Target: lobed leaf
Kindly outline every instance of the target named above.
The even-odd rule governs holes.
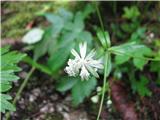
[[[72,90],[72,94],[73,104],[76,105],[77,105],[83,102],[84,98],[89,96],[92,91],[95,87],[97,83],[96,79],[93,77],[88,80],[83,80],[85,81],[78,80],[78,82],[73,86]]]

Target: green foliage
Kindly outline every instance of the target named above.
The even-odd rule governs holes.
[[[55,72],[61,68],[61,65],[62,67],[67,60],[70,53],[70,51],[74,46],[74,42],[71,42],[69,46],[67,46],[60,48],[56,51],[55,51],[53,56],[52,54],[52,58],[51,56],[48,61],[48,65],[53,73],[54,72]]]
[[[73,104],[76,105],[77,105],[83,102],[84,98],[90,95],[93,89],[95,88],[96,84],[97,83],[95,78],[93,77],[91,78],[90,79],[86,81],[87,80],[83,81],[79,80],[78,81],[73,87],[72,90],[72,94]]]
[[[98,39],[99,39],[101,43],[104,48],[109,48],[111,45],[109,33],[106,31],[104,32],[100,30],[99,29],[97,33]]]
[[[94,8],[91,4],[87,4],[84,10],[73,13],[65,9],[61,8],[57,10],[54,14],[52,13],[41,13],[40,15],[45,17],[46,19],[50,24],[49,26],[44,29],[44,33],[43,37],[40,42],[36,43],[34,49],[34,60],[28,57],[25,58],[24,61],[41,70],[41,71],[46,73],[50,75],[59,76],[59,70],[61,70],[69,57],[71,49],[76,48],[81,43],[86,41],[88,44],[89,48],[92,47],[92,36],[90,32],[85,30],[85,25],[84,23],[86,18],[88,18],[90,13],[94,12]],[[80,78],[68,77],[62,77],[62,79],[58,80],[56,86],[57,90],[61,92],[64,92],[71,89],[72,93],[73,101],[74,105],[77,105],[83,101],[85,97],[89,96],[89,95],[96,85],[96,79],[92,78],[87,81],[81,81]],[[40,58],[44,56],[44,55],[48,55],[48,58],[45,65],[42,65],[37,62]],[[77,91],[80,95],[81,96],[77,96]],[[109,37],[107,37],[107,40],[109,40]],[[83,92],[80,90],[83,89]]]
[[[58,91],[63,92],[64,92],[70,89],[77,83],[79,79],[75,77],[70,77],[66,76],[68,77],[64,77],[60,79],[62,80],[58,81],[57,86],[56,86]]]
[[[133,80],[131,85],[132,85],[133,90],[139,92],[137,93],[141,96],[151,96],[151,94],[152,94],[150,90],[149,91],[147,84],[148,86],[149,81],[145,76],[141,75],[140,78],[140,80]]]
[[[96,79],[93,77],[90,78],[90,79],[82,81],[79,77],[66,77],[62,78],[59,82],[58,80],[57,86],[57,90],[63,92],[64,92],[71,89],[72,93],[73,104],[77,106],[78,104],[82,103],[85,97],[89,96],[92,91],[95,87],[97,83]]]
[[[27,56],[22,60],[25,62],[36,68],[45,73],[49,75],[52,75],[52,72],[46,65],[40,64],[32,59],[28,56]]]
[[[140,14],[139,10],[137,6],[131,6],[130,8],[128,7],[124,7],[124,12],[123,17],[128,19],[132,19],[131,20],[136,18],[141,15]]]
[[[40,42],[35,45],[34,54],[34,59],[37,60],[41,57],[48,53],[49,54],[49,58],[47,62],[48,67],[51,69],[52,73],[56,73],[62,68],[70,54],[71,49],[75,47],[75,46],[79,44],[79,42],[87,41],[90,46],[92,43],[92,37],[91,33],[85,30],[84,31],[85,26],[84,21],[86,17],[88,17],[89,14],[93,12],[93,8],[89,5],[87,5],[83,12],[80,11],[75,13],[75,15],[71,12],[61,8],[62,9],[57,10],[57,12],[53,14],[51,13],[45,13],[43,14],[50,23],[50,25],[49,27],[45,29],[44,37],[43,38]]]
[[[106,56],[104,62],[106,69],[106,76],[109,76],[110,73],[112,68],[111,57],[110,53],[106,52]]]
[[[19,79],[19,77],[15,75],[15,72],[17,72],[21,70],[17,65],[17,63],[25,57],[25,54],[17,53],[19,52],[13,51],[9,52],[9,46],[8,46],[1,48],[1,76],[0,87],[1,85],[0,93],[1,91],[0,96],[1,100],[0,102],[1,106],[0,111],[4,113],[7,110],[14,111],[15,109],[15,107],[8,101],[11,100],[11,96],[7,95],[6,92],[8,92],[12,87],[12,82]]]
[[[144,27],[139,27],[136,31],[132,33],[130,40],[131,41],[137,42],[140,43],[143,38],[144,40],[145,36],[146,28]]]
[[[116,54],[115,61],[116,64],[122,64],[126,62],[131,58],[133,58],[133,62],[134,64],[137,68],[142,70],[144,66],[147,62],[147,59],[145,59],[145,56],[150,56],[152,55],[152,51],[148,47],[144,45],[137,44],[134,42],[130,42],[132,43],[127,43],[122,45],[111,47],[110,50],[111,51],[115,54]]]

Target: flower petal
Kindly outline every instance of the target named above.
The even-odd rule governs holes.
[[[97,78],[99,78],[99,77],[98,73],[91,67],[92,66],[86,65],[87,68],[91,74]]]
[[[104,68],[102,63],[100,62],[102,61],[95,60],[91,60],[89,61],[88,62],[88,63],[90,66],[95,68],[102,69]]]
[[[73,49],[72,48],[71,52],[76,58],[80,59],[80,57],[78,53]]]
[[[90,75],[86,68],[84,67],[86,66],[82,66],[82,68],[80,74],[82,80],[86,79],[87,81],[89,76]]]
[[[84,59],[86,55],[87,47],[87,43],[85,41],[84,44],[81,44],[79,45],[81,58]]]
[[[96,51],[95,53],[95,50],[93,50],[86,56],[86,60],[88,60],[92,59],[95,55]]]

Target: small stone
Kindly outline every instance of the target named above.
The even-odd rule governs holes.
[[[48,111],[48,106],[46,105],[40,109],[40,112],[45,113],[49,112]]]
[[[29,101],[32,102],[34,102],[35,101],[37,97],[31,94],[29,97]]]
[[[93,103],[97,103],[99,99],[99,97],[100,96],[96,95],[92,97],[91,96],[91,100]]]

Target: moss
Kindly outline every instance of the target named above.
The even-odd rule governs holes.
[[[27,2],[23,1],[25,2],[2,2],[2,8],[3,12],[2,17],[2,22],[1,26],[2,30],[2,35],[1,33],[2,38],[11,38],[15,39],[20,38],[23,36],[26,31],[26,29],[25,29],[28,23],[35,19],[37,16],[36,14],[41,11],[43,11],[43,10],[52,12],[57,8],[66,4],[62,4],[54,2]]]
[[[2,39],[4,38],[8,38],[17,39],[21,38],[27,30],[26,29],[27,24],[28,24],[32,21],[38,18],[37,13],[39,13],[43,11],[52,12],[53,12],[58,9],[58,8],[63,7],[67,8],[73,11],[77,8],[76,6],[76,2],[58,2],[54,1],[38,2],[34,2],[24,1],[22,2],[2,2],[2,6],[1,7],[3,12],[2,13],[2,22],[1,26],[2,30],[2,34],[1,35]],[[81,4],[78,3],[78,7],[79,6],[84,2],[80,2]],[[39,23],[38,24],[39,26]]]

